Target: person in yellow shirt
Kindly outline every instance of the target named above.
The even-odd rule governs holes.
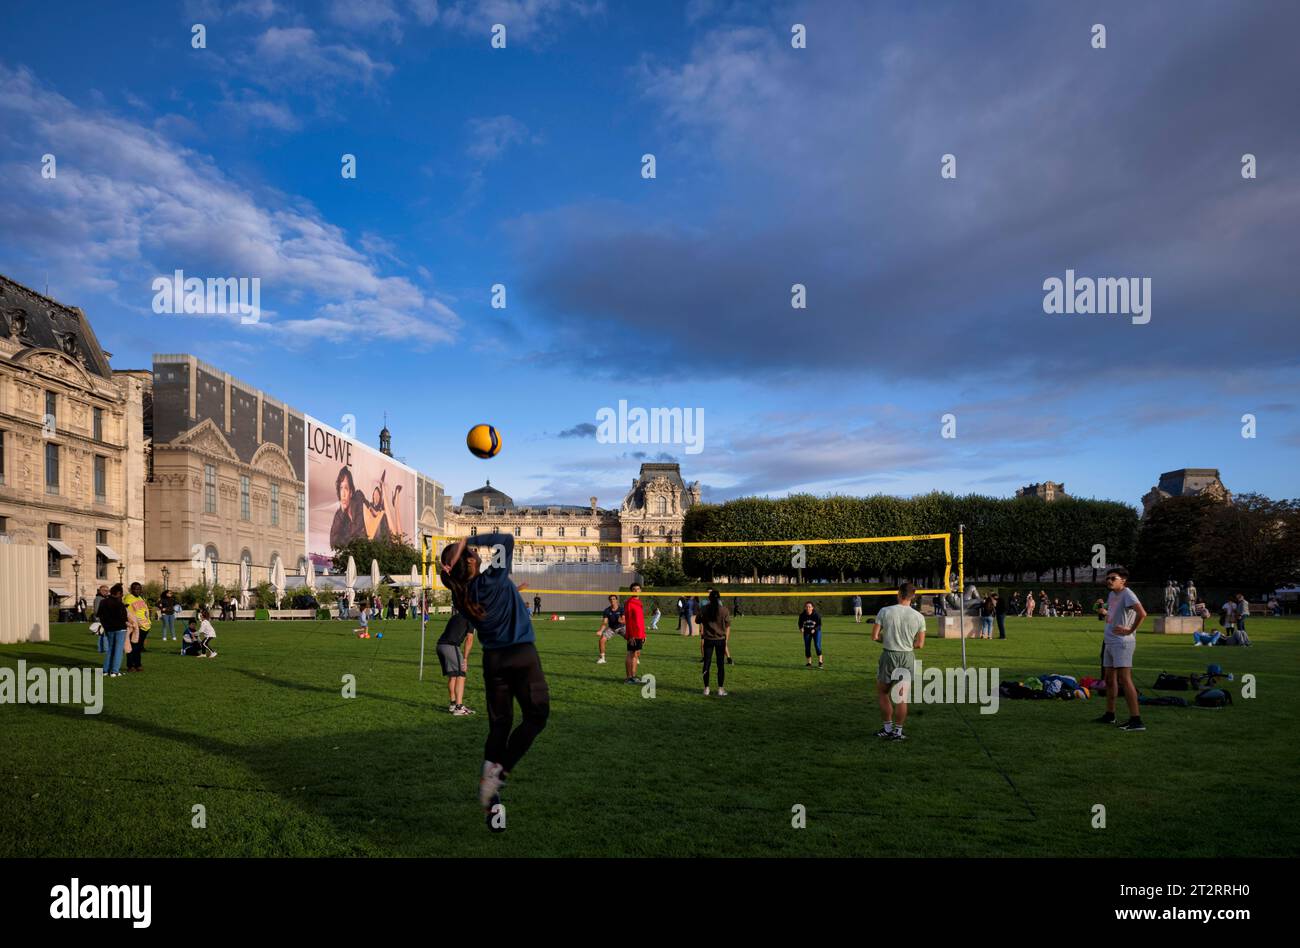
[[[148,633],[151,626],[150,609],[148,603],[142,596],[142,585],[137,581],[129,586],[129,594],[123,598],[123,602],[127,609],[128,617],[132,620],[129,633],[130,651],[127,657],[127,671],[142,671],[141,659]]]

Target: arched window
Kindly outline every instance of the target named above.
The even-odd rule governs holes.
[[[218,551],[215,545],[209,543],[206,545],[204,553],[205,557],[214,565],[219,561]]]
[[[300,556],[297,563],[297,575],[305,576],[307,572],[308,561],[306,556]]]
[[[668,514],[668,502],[667,498],[659,497],[656,503],[656,513],[662,516]]]
[[[240,554],[241,572],[240,581],[247,587],[252,587],[252,561],[251,552],[245,548]]]

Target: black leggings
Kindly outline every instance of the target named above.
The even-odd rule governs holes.
[[[725,663],[726,639],[708,639],[702,640],[704,658],[703,663],[703,680],[706,688],[709,684],[710,666],[716,651],[717,665],[717,682],[720,689],[724,686],[725,676]]]
[[[138,641],[132,644],[132,650],[126,657],[127,661],[126,664],[128,668],[142,668],[141,659],[148,633],[147,631],[141,630],[138,635]]]
[[[510,773],[545,726],[549,713],[549,690],[534,643],[522,643],[498,649],[483,649],[483,667],[488,707],[489,732],[484,751],[484,760],[501,764],[505,772]],[[515,699],[519,702],[524,717],[519,726],[512,731]]]

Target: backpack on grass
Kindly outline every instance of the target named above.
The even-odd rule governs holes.
[[[1197,694],[1195,701],[1197,707],[1220,709],[1232,705],[1232,695],[1224,689],[1210,688],[1202,691]]]
[[[1172,675],[1162,671],[1158,676],[1153,686],[1157,690],[1169,690],[1184,691],[1191,690],[1193,686],[1193,679],[1189,676]]]

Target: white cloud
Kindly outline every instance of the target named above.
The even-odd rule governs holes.
[[[331,0],[328,9],[328,16],[334,22],[348,29],[367,31],[387,29],[400,36],[401,15],[390,0],[367,0],[361,3],[354,0]]]
[[[40,178],[39,163],[25,160],[0,167],[9,189],[0,207],[0,227],[13,257],[25,256],[61,270],[66,279],[81,286],[117,292],[122,304],[149,311],[152,277],[179,268],[194,276],[247,276],[261,279],[264,309],[288,315],[274,324],[287,330],[355,340],[395,339],[418,345],[448,341],[461,321],[453,310],[405,277],[383,275],[373,254],[354,246],[344,231],[323,218],[310,203],[279,192],[255,192],[224,176],[211,159],[142,124],[103,113],[86,111],[40,85],[30,71],[0,69],[0,150],[28,152],[35,141],[58,157],[58,177],[52,181]]]
[[[604,12],[603,0],[472,0],[459,0],[443,12],[442,20],[448,27],[467,33],[481,34],[486,40],[494,24],[501,23],[507,27],[507,44],[511,38],[522,40],[546,39],[560,28],[575,19],[586,19]]]
[[[313,87],[323,82],[337,81],[371,87],[392,73],[393,65],[375,60],[363,49],[339,43],[322,43],[317,33],[308,27],[290,27],[270,27],[255,40],[252,53],[235,58],[262,82],[279,87],[287,83]]]
[[[495,160],[512,144],[526,141],[528,137],[528,129],[522,122],[508,115],[500,115],[492,117],[471,119],[468,123],[470,139],[466,152],[469,157],[484,162]]]

